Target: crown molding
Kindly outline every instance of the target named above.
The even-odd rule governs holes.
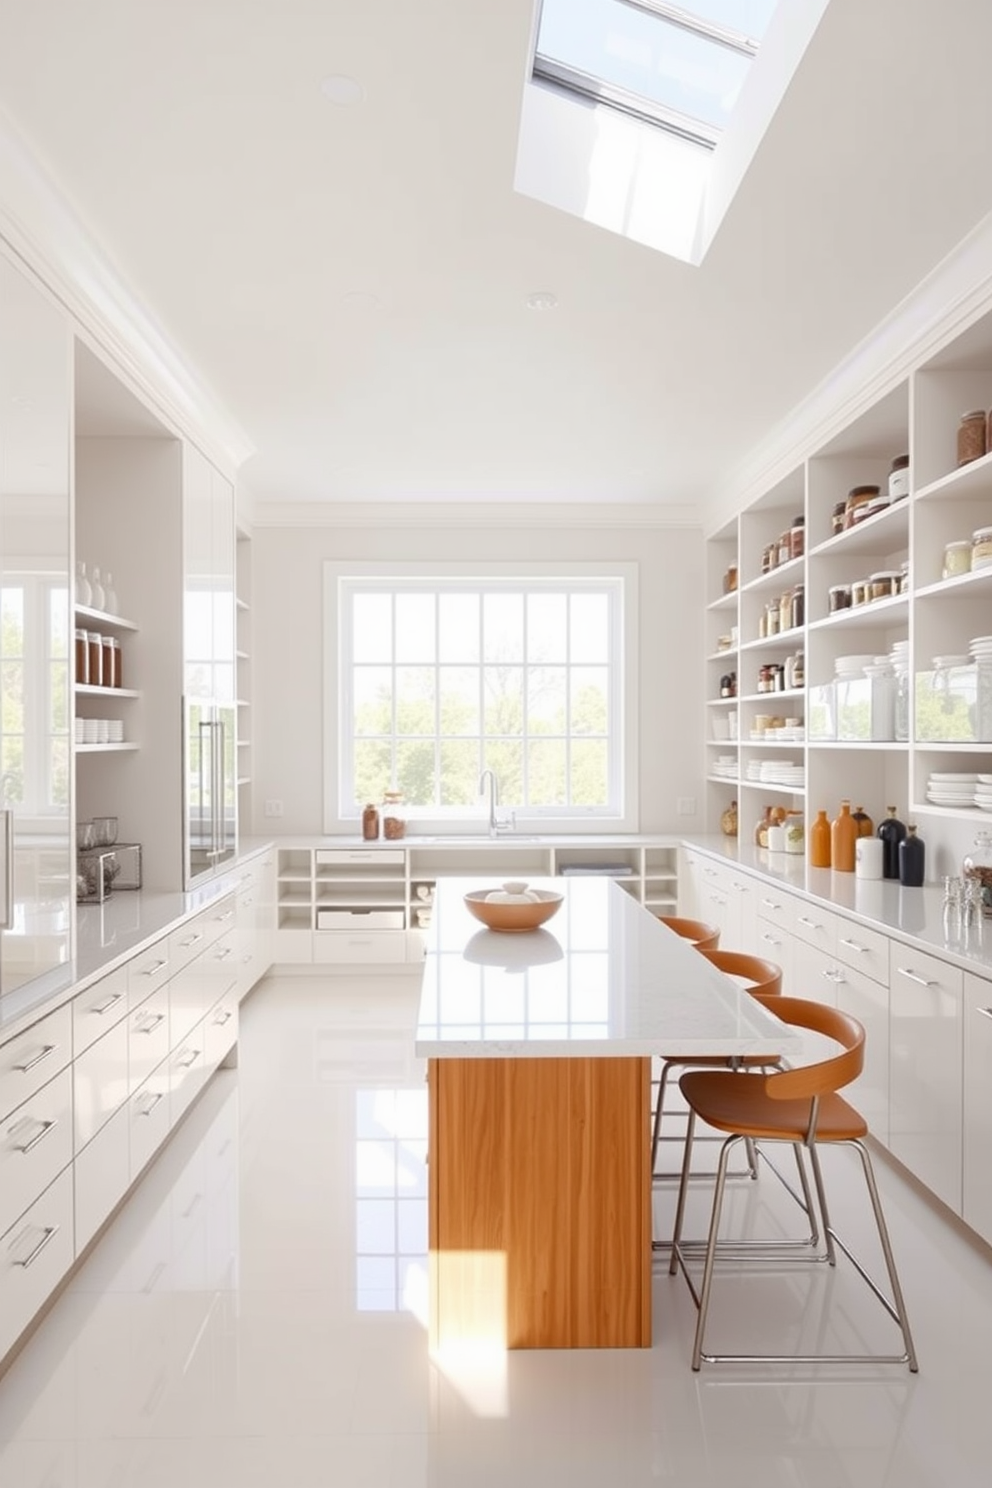
[[[126,284],[97,241],[28,146],[7,115],[0,111],[0,233],[15,256],[64,308],[93,347],[166,424],[216,453],[218,460],[233,474],[254,451],[253,444],[214,394],[196,374],[156,320]]]
[[[992,308],[992,216],[991,212],[859,343],[816,388],[758,443],[730,480],[723,483],[706,505],[705,523],[708,534],[718,532],[872,406]]]
[[[252,505],[251,528],[322,528],[353,529],[386,528],[444,530],[541,529],[628,530],[688,528],[702,529],[700,511],[688,504],[629,504],[613,506],[605,504],[507,502],[481,503],[376,503],[263,502]]]

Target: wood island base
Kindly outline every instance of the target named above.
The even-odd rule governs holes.
[[[432,1349],[486,1344],[511,1348],[647,1348],[651,1342],[650,1060],[643,1057],[431,1058],[430,1062],[429,1219]]]

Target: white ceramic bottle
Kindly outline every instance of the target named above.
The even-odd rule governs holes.
[[[85,561],[77,559],[76,568],[75,593],[75,600],[78,605],[89,607],[92,602],[92,589],[87,575]]]

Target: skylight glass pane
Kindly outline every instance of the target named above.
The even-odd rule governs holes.
[[[537,49],[539,55],[636,94],[655,104],[716,128],[727,125],[751,61],[751,57],[621,0],[544,0]],[[684,0],[680,9],[759,40],[775,7],[775,0]]]

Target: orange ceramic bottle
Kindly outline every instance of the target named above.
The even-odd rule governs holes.
[[[809,863],[811,867],[827,868],[831,867],[831,827],[825,810],[819,810],[815,821],[811,826],[809,832]]]
[[[859,834],[858,824],[852,815],[849,801],[845,800],[841,804],[840,813],[831,825],[831,850],[832,866],[836,871],[855,872],[856,843]]]

